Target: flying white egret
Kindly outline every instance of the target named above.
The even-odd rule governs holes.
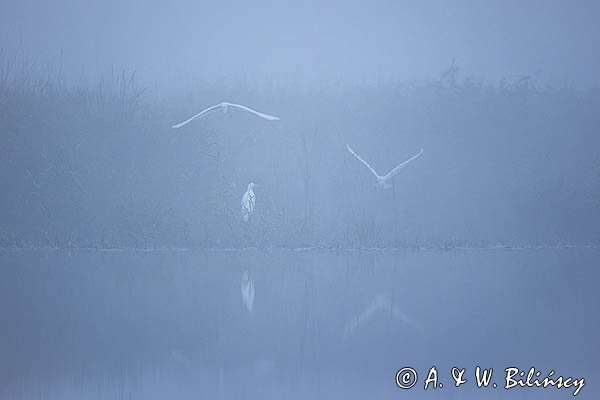
[[[241,281],[241,293],[243,302],[249,312],[252,312],[255,294],[254,284],[247,271],[243,273]]]
[[[219,109],[221,110],[223,114],[228,114],[230,107],[238,108],[245,111],[252,113],[262,118],[272,121],[280,119],[275,116],[270,115],[259,112],[252,109],[243,105],[226,102],[222,102],[218,104],[210,107],[193,116],[187,120],[180,123],[172,126],[172,128],[179,128],[189,123],[194,120],[202,117],[206,115]]]
[[[245,222],[248,222],[249,218],[253,213],[255,205],[255,195],[253,189],[259,185],[253,183],[249,183],[246,191],[243,195],[241,199],[241,203],[242,215]]]
[[[377,184],[379,188],[384,189],[388,189],[392,187],[388,182],[397,172],[409,163],[420,156],[424,150],[422,149],[414,156],[400,164],[393,169],[384,176],[379,175],[370,165],[370,164],[363,159],[356,153],[352,149],[347,143],[347,148],[349,152],[366,166],[375,176],[377,180]]]

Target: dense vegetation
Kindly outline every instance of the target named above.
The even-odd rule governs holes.
[[[387,246],[483,244],[597,243],[600,239],[600,90],[538,87],[528,78],[507,79],[493,86],[460,76],[453,67],[440,78],[422,83],[383,82],[346,87],[331,85],[317,89],[291,87],[252,89],[246,85],[207,84],[173,99],[157,100],[158,95],[142,90],[132,75],[114,75],[92,87],[72,87],[17,64],[4,56],[0,61],[0,241],[2,246],[213,247],[278,246]],[[272,123],[244,113],[216,114],[175,131],[171,126],[208,106],[224,100],[239,102],[282,118]],[[423,155],[394,178],[394,190],[376,191],[373,176],[344,149],[347,142],[382,173],[424,148]],[[242,222],[239,199],[250,181],[258,183],[256,214],[249,224]]]

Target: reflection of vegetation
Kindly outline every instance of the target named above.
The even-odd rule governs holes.
[[[198,104],[210,104],[217,98],[250,96],[247,89],[202,87],[200,98],[166,107],[153,103],[132,74],[112,74],[92,88],[71,88],[37,70],[35,65],[0,54],[0,247],[23,242],[52,245],[257,247],[286,246],[376,247],[420,244],[449,246],[467,243],[598,241],[600,178],[598,91],[578,92],[568,88],[541,88],[535,76],[508,77],[495,87],[476,79],[461,79],[455,62],[435,81],[412,84],[395,84],[304,93],[283,89],[251,93],[253,102],[289,108],[280,123],[269,125],[236,114],[224,117],[219,114],[173,133],[171,123],[195,111]],[[375,165],[385,166],[419,148],[427,149],[421,163],[397,178],[395,196],[375,192],[370,178],[350,162],[344,147],[345,142],[360,143]],[[260,184],[255,215],[247,225],[241,219],[240,198],[249,180]]]

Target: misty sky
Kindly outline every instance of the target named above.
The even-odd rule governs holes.
[[[568,0],[420,1],[340,1],[276,1],[272,0],[226,1],[106,0],[102,1],[56,0],[51,2],[38,0],[4,1],[0,5],[0,48],[12,52],[20,48],[24,54],[56,69],[62,54],[63,74],[72,80],[93,79],[109,72],[113,66],[118,70],[136,71],[145,84],[165,87],[218,79],[287,83],[319,83],[325,81],[358,82],[392,78],[406,80],[436,78],[455,56],[462,73],[492,81],[515,74],[535,74],[541,82],[582,86],[600,86],[600,23],[600,2]]]

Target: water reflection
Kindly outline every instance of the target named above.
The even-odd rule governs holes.
[[[242,276],[241,283],[241,292],[242,300],[249,312],[252,312],[254,301],[255,291],[253,282],[249,275],[248,271],[245,271]]]
[[[513,365],[537,368],[586,377],[589,383],[600,379],[593,354],[600,331],[600,317],[596,313],[599,249],[569,250],[458,252],[254,252],[251,256],[238,252],[202,252],[158,253],[31,252],[1,253],[0,308],[3,330],[0,346],[0,398],[147,399],[172,398],[388,398],[401,396],[394,382],[395,372],[408,364],[423,371],[435,364],[442,372],[458,365],[469,369],[479,364],[500,369]],[[565,398],[565,393],[556,391],[502,392],[502,398]],[[446,391],[436,398],[480,398],[466,389],[459,392]],[[579,394],[591,396],[596,389],[590,384]],[[410,398],[435,395],[413,391]],[[255,283],[260,281],[260,296],[255,299]]]
[[[378,293],[371,303],[361,312],[353,317],[345,326],[343,334],[343,339],[345,339],[359,327],[371,321],[376,316],[379,314],[387,318],[398,320],[405,324],[408,327],[414,329],[421,330],[423,329],[421,325],[406,314],[397,306],[393,303],[390,295],[385,293]]]

